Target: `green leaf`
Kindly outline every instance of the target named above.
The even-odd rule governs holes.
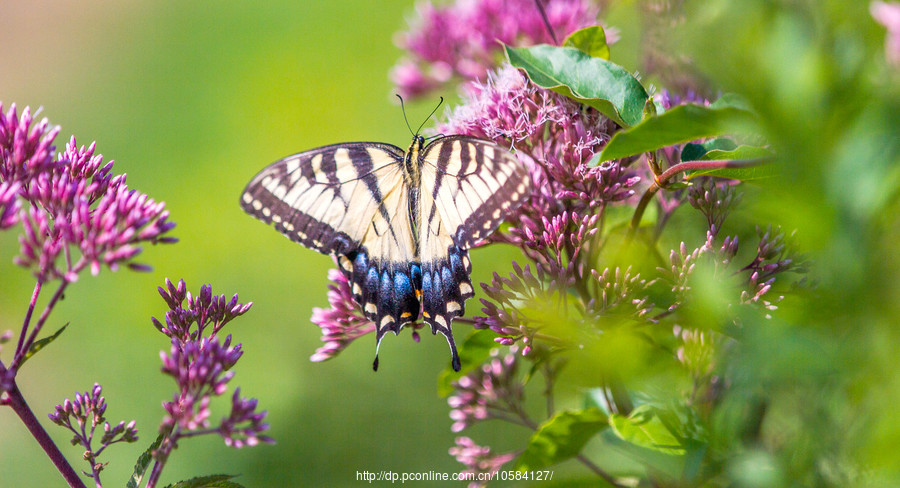
[[[609,423],[617,437],[625,441],[638,446],[672,455],[682,455],[685,451],[678,437],[670,431],[657,413],[656,408],[650,405],[642,405],[634,410],[627,417],[619,414],[612,414],[609,418]]]
[[[21,364],[24,364],[26,360],[48,345],[59,337],[64,330],[68,327],[69,323],[67,323],[59,329],[56,332],[49,336],[33,342],[31,346],[26,353],[23,358]]]
[[[605,32],[602,26],[596,25],[577,30],[569,35],[563,42],[563,47],[574,47],[588,55],[594,57],[609,60],[610,52],[606,39]]]
[[[453,371],[451,367],[447,367],[441,374],[438,380],[438,392],[441,397],[445,397],[454,391],[452,383],[462,377],[468,374],[475,369],[480,367],[490,356],[491,350],[497,348],[498,344],[493,339],[498,336],[491,331],[486,330],[476,330],[466,338],[459,349],[461,368],[459,372]]]
[[[528,444],[518,460],[517,469],[526,471],[548,467],[576,456],[590,439],[608,425],[607,415],[598,408],[590,408],[579,411],[568,411],[559,413],[552,418],[544,422],[532,436]]]
[[[574,47],[559,47],[547,45],[538,45],[522,48],[504,46],[510,65],[524,70],[533,83],[554,91],[596,109],[624,127],[630,127],[640,122],[648,95],[641,83],[630,73],[621,66],[600,58],[591,56]]]
[[[219,475],[210,475],[197,477],[181,481],[169,485],[165,488],[245,488],[240,484],[229,480],[235,477],[234,475],[217,474]]]
[[[152,459],[152,453],[158,448],[168,432],[160,433],[155,441],[140,455],[136,462],[133,473],[126,484],[126,488],[136,488],[140,484],[145,473]]]
[[[701,143],[689,143],[684,146],[681,153],[681,162],[698,160],[703,157],[706,153],[712,150],[717,149],[728,151],[736,149],[737,145],[732,139],[724,137],[712,139]]]
[[[752,132],[755,125],[755,117],[752,112],[735,106],[725,105],[715,108],[713,106],[679,105],[660,115],[646,118],[638,125],[616,133],[602,151],[595,163],[621,158],[646,152],[673,145],[727,134]]]

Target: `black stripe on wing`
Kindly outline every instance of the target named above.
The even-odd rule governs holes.
[[[387,218],[386,211],[382,206],[378,178],[402,177],[400,165],[405,151],[393,145],[379,143],[361,142],[329,145],[287,157],[274,163],[263,170],[248,184],[241,197],[241,206],[248,213],[273,226],[292,240],[325,254],[345,254],[357,248],[366,228],[363,223],[370,222],[377,211]]]
[[[451,136],[433,141],[423,152],[424,163],[436,166],[435,180],[432,185],[422,185],[431,190],[435,205],[427,214],[430,220],[440,215],[456,245],[462,249],[469,249],[496,230],[512,211],[519,207],[531,192],[530,176],[526,167],[509,151],[491,142],[464,136]]]

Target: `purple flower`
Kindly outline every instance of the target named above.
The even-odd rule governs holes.
[[[396,42],[401,48],[407,50],[409,58],[400,61],[390,74],[400,94],[409,97],[416,97],[442,85],[455,74],[465,80],[481,80],[488,70],[496,66],[502,43],[519,46],[554,42],[553,35],[560,39],[580,28],[593,25],[598,13],[597,6],[586,0],[548,0],[542,3],[554,35],[549,33],[535,0],[467,0],[454,3],[445,7],[437,7],[429,2],[417,5],[417,22],[408,32],[398,35]],[[616,40],[611,35],[609,43]]]
[[[702,212],[707,220],[709,232],[715,237],[721,228],[725,219],[733,208],[739,203],[741,195],[734,191],[734,187],[729,182],[718,183],[711,178],[704,182],[692,184],[688,192],[688,199],[691,205]]]
[[[450,417],[454,422],[451,428],[452,432],[459,432],[479,421],[495,418],[521,418],[525,415],[523,410],[524,388],[517,375],[518,363],[516,354],[509,354],[501,358],[495,357],[478,369],[454,382],[455,393],[448,398],[448,404],[451,408]]]
[[[327,295],[331,309],[313,308],[311,320],[323,330],[321,340],[325,342],[325,346],[319,347],[309,359],[314,362],[320,362],[334,357],[346,348],[351,342],[360,337],[375,331],[375,324],[364,317],[353,299],[348,279],[338,269],[333,269],[328,272],[328,278],[331,282]]]
[[[645,317],[653,307],[645,293],[647,289],[654,281],[648,282],[640,278],[640,273],[632,274],[631,266],[623,271],[618,267],[612,272],[609,267],[600,272],[592,269],[592,275],[597,284],[597,297],[589,302],[587,309],[589,314],[593,315],[596,323],[600,322],[600,317],[621,314],[638,318]]]
[[[676,325],[673,329],[673,333],[680,342],[676,350],[676,357],[685,367],[695,380],[705,377],[713,372],[715,365],[715,355],[720,343],[724,341],[724,337],[712,330],[689,329]]]
[[[213,295],[211,285],[203,285],[198,296],[190,293],[182,279],[176,285],[166,278],[165,286],[157,289],[169,308],[163,325],[157,318],[152,319],[154,326],[172,340],[169,353],[161,352],[162,371],[176,380],[178,388],[171,401],[163,403],[166,415],[159,430],[169,433],[156,455],[158,460],[165,460],[181,438],[217,432],[225,439],[226,446],[238,447],[273,441],[268,437],[260,434],[269,428],[264,421],[267,412],[256,412],[257,400],[240,397],[238,387],[233,395],[231,413],[215,427],[210,427],[211,397],[225,394],[229,383],[235,374],[232,369],[243,354],[241,344],[231,345],[231,334],[221,341],[218,334],[227,323],[248,311],[252,305],[239,303],[237,293],[228,301],[224,295]]]
[[[209,410],[209,400],[212,395],[221,396],[227,389],[227,384],[234,375],[234,371],[229,371],[242,355],[241,345],[230,346],[232,336],[228,335],[224,343],[220,343],[217,337],[205,337],[197,341],[193,340],[181,343],[177,338],[173,338],[170,354],[160,353],[163,364],[162,372],[175,378],[179,388],[172,401],[163,404],[168,414],[162,425],[169,428],[176,424],[183,430],[194,430],[208,426]]]
[[[469,437],[460,436],[455,439],[455,446],[448,449],[450,454],[468,468],[460,473],[460,479],[471,480],[467,488],[476,488],[486,486],[488,482],[478,475],[497,473],[502,466],[515,458],[517,454],[513,452],[499,455],[493,454],[489,447],[476,445]]]
[[[138,440],[137,431],[134,420],[126,424],[123,420],[114,426],[107,422],[104,415],[107,408],[105,398],[101,395],[102,389],[101,385],[95,383],[90,392],[76,393],[74,401],[67,399],[60,405],[56,406],[54,412],[49,414],[49,418],[53,423],[66,428],[74,434],[71,444],[82,446],[85,450],[83,458],[90,463],[92,472],[91,476],[99,484],[99,474],[106,464],[97,462],[99,455],[110,445],[120,442],[134,442]],[[101,446],[95,449],[92,444],[98,426],[102,426]]]
[[[19,209],[18,194],[20,183],[16,182],[11,183],[5,182],[0,182],[0,230],[9,228],[18,223],[19,219],[18,213]]]
[[[236,388],[232,398],[232,408],[229,417],[223,419],[219,428],[219,433],[225,440],[226,445],[238,448],[257,445],[259,442],[274,443],[273,439],[260,433],[268,430],[269,424],[262,422],[267,415],[267,411],[256,412],[257,400],[240,397],[240,388]]]
[[[695,269],[698,262],[702,259],[708,259],[712,264],[717,277],[724,280],[731,274],[725,272],[738,250],[738,238],[726,237],[720,247],[715,245],[715,236],[707,230],[707,238],[703,245],[689,252],[686,245],[683,241],[677,250],[671,250],[669,256],[670,264],[669,268],[658,267],[657,269],[665,280],[669,281],[672,285],[672,290],[677,296],[675,302],[669,309],[673,309],[686,300],[690,300],[687,294],[691,291],[690,278]]]
[[[503,345],[511,345],[521,340],[525,346],[522,350],[523,356],[530,352],[534,337],[542,324],[530,318],[525,310],[530,308],[539,310],[544,308],[557,306],[553,296],[562,287],[558,283],[547,276],[542,266],[536,266],[533,274],[528,264],[523,268],[513,261],[514,272],[506,279],[495,272],[491,284],[481,283],[482,289],[491,300],[481,299],[483,316],[475,316],[474,323],[475,328],[489,328],[500,336],[494,340]]]
[[[17,116],[16,105],[12,104],[4,115],[2,103],[0,103],[0,181],[7,182],[26,182],[36,175],[48,170],[54,166],[53,155],[54,148],[53,141],[60,130],[59,126],[49,127],[49,121],[45,118],[32,127],[34,121],[29,106],[23,110],[21,117]]]
[[[870,12],[873,18],[879,23],[886,27],[887,31],[887,35],[885,41],[885,57],[888,62],[896,67],[900,67],[900,3],[892,2],[887,2],[875,1],[870,4]]]
[[[67,282],[75,281],[82,270],[88,267],[95,276],[104,265],[114,271],[123,263],[136,270],[145,270],[148,266],[131,261],[141,250],[142,243],[170,243],[176,240],[165,235],[174,227],[163,204],[127,187],[124,175],[112,175],[113,161],[104,163],[101,155],[94,155],[95,144],[79,147],[73,137],[54,161],[52,142],[60,129],[50,129],[46,119],[32,127],[32,117],[27,107],[18,118],[14,106],[5,114],[0,114],[0,228],[7,228],[18,221],[22,221],[24,234],[20,238],[20,255],[14,259],[18,265],[32,269],[40,283],[59,278]],[[28,204],[15,203],[14,193]]]
[[[171,338],[176,339],[181,343],[200,338],[207,331],[211,337],[216,335],[228,322],[245,313],[250,309],[253,303],[239,303],[237,294],[233,295],[229,301],[224,295],[212,295],[211,284],[203,285],[199,295],[194,295],[187,291],[184,281],[180,280],[177,285],[166,279],[164,288],[158,286],[158,292],[170,308],[165,317],[165,325],[154,317],[150,318],[157,330]],[[211,330],[207,330],[208,326],[212,326]]]

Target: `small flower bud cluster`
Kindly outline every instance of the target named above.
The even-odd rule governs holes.
[[[95,383],[91,391],[75,394],[74,400],[66,399],[61,405],[57,405],[53,413],[49,414],[49,419],[55,424],[70,430],[74,435],[71,441],[71,445],[80,445],[85,449],[84,458],[91,464],[92,472],[92,477],[96,478],[106,464],[97,462],[97,458],[108,446],[120,442],[132,443],[138,440],[137,431],[134,421],[127,422],[122,421],[114,426],[107,422],[104,415],[107,408],[105,398],[101,395],[102,389],[101,385]],[[102,427],[102,434],[100,440],[101,445],[97,448],[92,445],[98,425]]]
[[[213,295],[210,285],[204,285],[198,295],[191,295],[182,279],[176,285],[167,279],[164,287],[159,287],[159,292],[169,308],[163,325],[157,318],[152,319],[154,326],[172,340],[169,353],[161,352],[162,371],[175,379],[178,389],[171,402],[164,402],[163,406],[167,414],[160,427],[161,432],[169,433],[156,455],[158,459],[165,460],[180,438],[216,432],[225,439],[225,444],[236,448],[273,440],[261,434],[269,428],[263,421],[267,412],[256,412],[257,400],[240,397],[238,387],[233,395],[230,414],[213,428],[210,422],[211,413],[210,406],[212,397],[226,394],[228,382],[234,377],[233,367],[243,354],[240,343],[232,346],[231,334],[220,340],[219,333],[227,323],[248,311],[252,303],[239,303],[236,293],[229,301],[224,295]]]

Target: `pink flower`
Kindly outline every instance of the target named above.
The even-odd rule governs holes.
[[[412,97],[420,96],[442,85],[455,75],[465,80],[483,79],[486,73],[497,65],[502,43],[517,46],[556,42],[575,30],[594,24],[599,11],[596,5],[587,0],[546,0],[543,5],[553,35],[548,30],[540,11],[533,0],[460,0],[452,5],[438,7],[429,2],[417,5],[417,21],[408,32],[398,35],[396,44],[409,52],[409,57],[401,61],[392,71],[391,76],[401,95]]]
[[[870,4],[870,12],[873,18],[879,23],[886,27],[887,31],[887,35],[885,41],[885,56],[888,62],[896,67],[900,67],[900,3],[875,1]]]
[[[497,455],[492,453],[490,447],[477,445],[468,437],[461,436],[455,439],[456,446],[449,448],[449,453],[468,468],[461,473],[460,480],[469,480],[468,488],[476,488],[486,486],[488,482],[477,475],[497,473],[502,466],[516,457],[516,453],[509,453]]]

